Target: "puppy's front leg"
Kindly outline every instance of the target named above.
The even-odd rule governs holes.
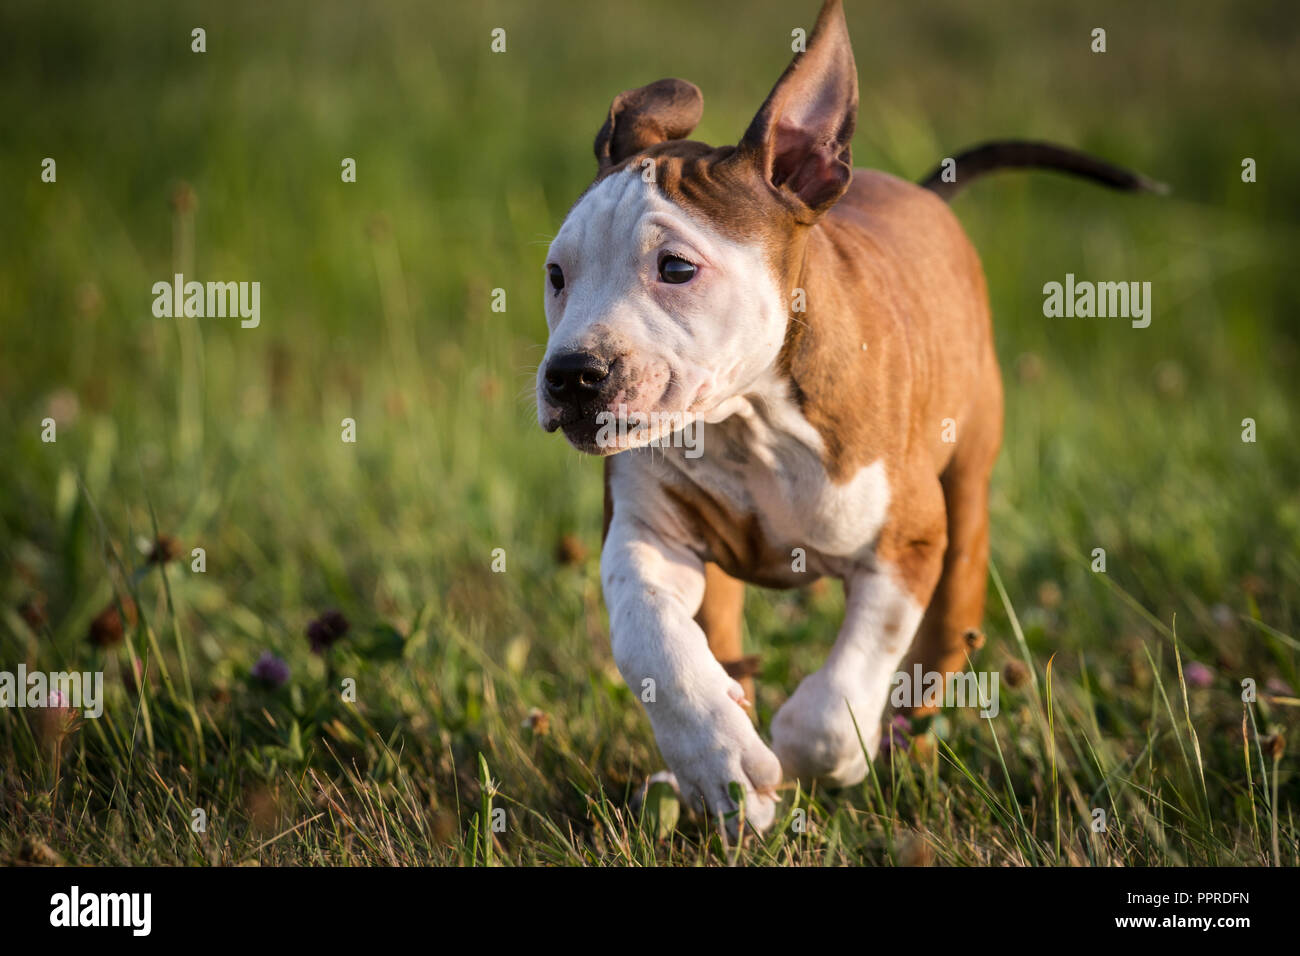
[[[846,580],[846,605],[844,621],[832,651],[821,669],[805,678],[776,715],[772,724],[773,744],[787,775],[806,781],[817,780],[836,787],[859,783],[866,776],[868,759],[875,754],[881,735],[880,720],[893,678],[921,620],[924,608],[887,568]]]
[[[676,777],[684,800],[722,815],[736,808],[727,787],[732,781],[744,788],[746,820],[759,832],[770,826],[775,814],[775,788],[781,779],[780,762],[758,735],[742,705],[743,691],[709,652],[706,636],[693,618],[703,599],[704,564],[685,548],[669,543],[635,517],[624,518],[615,514],[602,555],[602,580],[610,619],[613,656],[625,680],[644,705],[664,759]]]

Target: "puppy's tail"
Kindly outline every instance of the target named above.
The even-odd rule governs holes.
[[[944,181],[946,161],[919,183],[945,200],[949,200],[962,188],[989,173],[1004,169],[1042,169],[1055,170],[1086,179],[1122,191],[1151,193],[1163,195],[1171,191],[1167,185],[1150,179],[1139,173],[1116,166],[1079,151],[1043,142],[1008,140],[985,143],[967,150],[955,157],[955,181]]]

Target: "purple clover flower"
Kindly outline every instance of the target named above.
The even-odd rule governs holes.
[[[1194,687],[1203,688],[1211,686],[1214,681],[1214,672],[1205,664],[1195,661],[1191,661],[1184,667],[1184,674],[1187,684]]]
[[[307,634],[312,652],[322,654],[347,633],[350,625],[345,616],[338,610],[329,610],[308,624]]]
[[[887,732],[882,739],[880,747],[882,754],[887,754],[895,748],[905,752],[909,747],[911,739],[911,727],[909,719],[902,715],[896,715],[891,721]]]
[[[286,662],[269,651],[264,651],[253,666],[251,670],[251,676],[259,682],[271,688],[277,688],[286,683],[290,675],[290,668]]]

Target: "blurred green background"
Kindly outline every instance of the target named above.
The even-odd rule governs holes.
[[[788,61],[792,28],[812,28],[817,3],[59,3],[7,0],[0,18],[0,662],[107,668],[123,734],[81,733],[79,775],[64,769],[89,806],[112,812],[134,700],[111,680],[127,659],[85,642],[90,619],[129,592],[141,605],[134,649],[160,648],[188,689],[160,695],[156,717],[183,728],[155,738],[153,757],[194,794],[282,789],[284,766],[322,768],[332,712],[310,696],[326,680],[326,663],[308,652],[302,629],[324,607],[342,607],[357,631],[390,627],[402,638],[400,663],[358,655],[330,664],[361,675],[361,703],[343,715],[375,780],[412,773],[420,804],[439,814],[477,780],[480,751],[519,800],[551,819],[586,820],[583,787],[625,788],[658,766],[647,724],[610,663],[597,576],[602,468],[536,428],[531,391],[546,335],[540,290],[546,244],[595,170],[590,144],[616,92],[670,75],[698,83],[707,103],[697,140],[734,143]],[[954,202],[985,262],[1007,391],[1006,442],[994,481],[992,553],[1035,659],[1080,682],[1080,718],[1131,758],[1145,737],[1145,645],[1170,667],[1174,618],[1182,654],[1216,674],[1197,720],[1228,733],[1242,721],[1234,682],[1247,675],[1296,685],[1300,624],[1300,280],[1293,262],[1300,210],[1300,22],[1293,3],[944,3],[847,3],[862,92],[854,160],[915,180],[959,149],[993,137],[1044,138],[1084,149],[1173,185],[1171,198],[1129,197],[1051,175],[1009,174],[982,182]],[[748,649],[764,653],[760,710],[764,720],[825,653],[838,619],[838,597],[750,591]],[[1151,281],[1155,316],[1145,331],[1116,319],[1044,319],[1042,286],[1070,272],[1080,279]],[[195,280],[261,281],[261,324],[153,318],[151,285],[181,270]],[[5,714],[6,788],[18,821],[59,817],[36,798],[50,773]],[[207,573],[170,568],[170,595],[140,566],[155,528],[207,553]],[[290,662],[294,695],[243,696],[251,663],[267,649]],[[1007,609],[991,587],[988,661],[1016,653]],[[1240,733],[1226,739],[1218,778],[1242,775]],[[1227,784],[1205,801],[1239,812],[1246,792]],[[519,730],[532,707],[549,715],[548,733]],[[373,753],[362,723],[406,755]],[[1179,862],[1195,852],[1166,845],[1146,858]],[[1109,574],[1092,575],[1085,556],[1105,547]],[[1041,766],[1026,754],[1025,786],[1041,787]],[[39,440],[45,416],[58,419],[58,443]],[[340,442],[342,418],[357,420],[357,444]],[[340,182],[342,158],[357,159],[357,183]],[[490,573],[492,549],[506,549],[508,573]],[[1258,161],[1258,183],[1241,182],[1242,158]],[[1089,51],[1095,26],[1107,29],[1107,53]],[[57,183],[40,181],[42,158],[57,160]],[[206,53],[190,52],[192,28],[206,29]],[[1258,442],[1240,441],[1245,417],[1257,421]],[[506,29],[506,53],[489,48],[496,27]],[[505,289],[507,311],[490,310],[494,288]]]

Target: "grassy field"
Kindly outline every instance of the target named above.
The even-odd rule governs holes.
[[[1173,184],[1170,198],[1127,197],[1051,176],[1008,176],[981,183],[954,203],[985,261],[1007,388],[1006,439],[993,491],[993,564],[980,669],[1027,669],[992,722],[955,710],[909,732],[851,792],[785,793],[783,825],[735,846],[664,801],[639,814],[632,794],[661,765],[646,717],[612,665],[598,576],[602,467],[537,429],[530,396],[545,334],[541,294],[545,245],[595,170],[590,144],[615,92],[669,75],[696,81],[707,100],[699,140],[734,143],[788,60],[791,29],[811,26],[817,4],[564,3],[58,4],[12,0],[0,12],[0,669],[104,671],[106,707],[100,718],[0,709],[0,860],[112,864],[1282,864],[1300,863],[1300,709],[1300,279],[1291,257],[1300,239],[1299,20],[1291,3],[1097,4],[848,3],[862,90],[855,162],[916,178],[962,147],[997,135],[1045,138],[1085,148]],[[800,678],[818,666],[839,623],[839,587],[748,593],[746,650],[763,655],[757,703],[763,728]],[[1043,318],[1042,285],[1065,277],[1151,281],[1154,321]],[[261,321],[154,318],[151,286],[173,276],[261,282]],[[325,654],[312,653],[308,625],[332,608],[349,629]],[[1107,53],[1088,51],[1093,26],[1108,29]],[[263,660],[268,651],[289,668],[279,687]],[[1242,183],[1242,158],[1257,160],[1258,182]],[[191,29],[206,29],[206,53],[191,53]],[[342,158],[356,159],[357,182],[341,183]],[[490,51],[494,27],[507,30],[507,52]],[[57,182],[41,182],[43,158],[57,160]],[[1106,573],[1090,570],[1092,549],[1106,549]],[[342,419],[356,420],[356,443],[341,441]],[[1259,699],[1242,703],[1242,679],[1255,680]]]

